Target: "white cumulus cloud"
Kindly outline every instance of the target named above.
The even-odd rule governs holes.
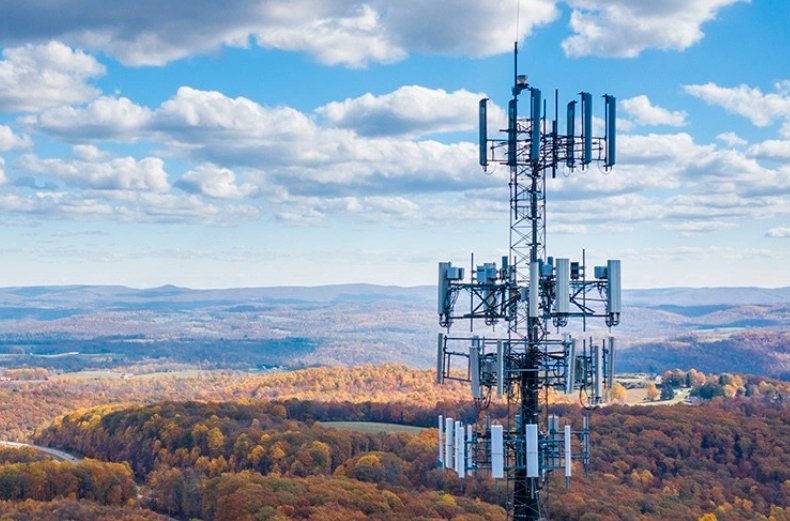
[[[176,182],[176,186],[188,192],[199,193],[213,198],[230,199],[237,199],[249,196],[256,190],[251,184],[238,185],[233,170],[219,167],[210,163],[201,165],[187,172]]]
[[[261,184],[276,182],[299,194],[351,195],[362,193],[369,195],[394,192],[451,191],[490,184],[490,178],[467,175],[476,171],[476,146],[471,143],[445,144],[429,140],[416,141],[396,136],[365,137],[352,130],[321,125],[311,116],[289,107],[265,107],[244,97],[230,98],[219,92],[181,87],[175,95],[153,110],[133,105],[117,120],[103,117],[104,112],[89,108],[70,111],[57,109],[23,121],[28,128],[79,141],[105,135],[131,142],[143,138],[154,138],[170,147],[171,151],[200,163],[211,163],[226,168],[246,167],[264,171],[268,174]],[[469,96],[474,108],[477,100]],[[102,103],[113,105],[110,101],[102,99]]]
[[[570,25],[575,34],[563,41],[562,46],[565,53],[570,56],[582,56],[591,55],[621,57],[636,57],[645,49],[684,50],[703,39],[702,25],[714,19],[722,9],[743,0],[695,0],[691,1],[669,0],[567,0],[572,9]]]
[[[24,195],[15,193],[7,194],[0,194],[0,210],[5,213],[14,213],[48,219],[91,220],[103,219],[130,222],[195,222],[220,224],[253,219],[259,217],[259,209],[248,205],[220,205],[209,202],[197,195],[179,196],[161,193],[129,191],[120,191],[93,193],[89,192],[77,193],[58,191],[47,191]]]
[[[725,132],[717,135],[716,138],[724,143],[729,146],[733,147],[737,147],[742,146],[747,144],[748,142],[733,132]]]
[[[160,192],[165,192],[170,189],[162,159],[150,157],[139,160],[131,157],[115,158],[105,162],[98,162],[78,160],[52,159],[42,159],[32,155],[26,155],[19,159],[19,168],[28,172],[56,177],[70,186],[100,190],[134,190]]]
[[[77,144],[72,146],[72,151],[75,157],[88,161],[96,161],[107,158],[109,154],[100,150],[95,145],[83,144]]]
[[[68,139],[88,140],[93,139],[117,139],[123,141],[133,141],[141,137],[140,131],[148,125],[152,112],[124,97],[117,98],[108,96],[102,96],[81,107],[63,106],[45,110],[40,113],[19,118],[19,124],[26,128],[33,128]]]
[[[746,117],[756,126],[767,126],[779,119],[790,120],[790,96],[783,82],[775,84],[777,92],[765,94],[761,89],[742,84],[736,87],[722,87],[710,82],[704,84],[684,85],[685,92],[699,98],[712,105],[719,106],[731,113]]]
[[[269,17],[255,31],[255,39],[258,44],[267,48],[309,52],[320,62],[328,65],[343,64],[352,67],[363,67],[370,61],[389,63],[402,60],[407,56],[406,50],[391,40],[378,12],[368,5],[359,4],[344,12],[338,4],[327,3],[321,10],[312,2],[297,2],[291,7],[272,5],[268,13]]]
[[[32,144],[32,140],[26,135],[21,135],[23,136],[16,135],[10,127],[4,125],[0,125],[0,151],[7,151],[17,149],[29,148]]]
[[[682,235],[689,236],[704,233],[735,228],[737,224],[725,221],[706,219],[707,220],[688,221],[669,223],[662,225],[663,229],[679,232]]]
[[[790,238],[790,226],[785,226],[781,227],[777,227],[769,229],[766,233],[766,236],[772,238]]]
[[[386,27],[390,32],[394,41],[407,50],[430,54],[442,54],[481,57],[512,51],[514,36],[518,27],[518,41],[530,35],[536,28],[554,21],[560,16],[554,0],[504,0],[492,2],[482,2],[478,0],[439,0],[428,2],[421,0],[403,0],[396,2],[376,0],[372,3],[378,11],[387,14],[383,18]]]
[[[369,93],[353,99],[349,98],[341,102],[332,102],[317,109],[316,112],[333,125],[354,130],[358,134],[372,136],[395,135],[421,135],[435,133],[470,130],[478,125],[477,105],[483,94],[470,92],[463,89],[449,93],[442,89],[431,89],[415,85],[402,87],[390,93],[378,96]],[[492,119],[504,120],[504,112],[491,103],[489,109]]]
[[[786,162],[790,160],[790,140],[768,140],[751,146],[747,151],[750,156],[761,159]]]
[[[647,164],[663,162],[680,163],[685,163],[694,158],[704,156],[713,152],[717,148],[713,145],[700,145],[696,143],[691,135],[685,132],[673,134],[665,134],[653,133],[642,135],[635,135],[623,136],[618,142],[620,161],[629,164]]]
[[[671,111],[653,104],[645,94],[631,98],[625,99],[620,102],[622,108],[624,112],[632,116],[635,122],[640,125],[657,125],[680,126],[686,125],[687,112],[683,111]]]
[[[433,208],[453,206],[446,201],[462,196],[470,215],[489,216],[495,208],[488,199],[489,188],[499,201],[505,200],[506,168],[484,177],[477,165],[477,144],[468,142],[443,143],[420,136],[475,127],[478,94],[408,86],[386,94],[361,96],[325,105],[313,113],[304,113],[288,106],[268,107],[243,97],[229,97],[220,92],[183,87],[158,106],[146,108],[124,98],[100,97],[81,107],[60,107],[17,120],[25,131],[49,133],[73,142],[76,160],[30,169],[23,158],[18,165],[90,193],[99,202],[111,198],[114,211],[127,207],[132,215],[149,215],[143,209],[173,204],[173,215],[157,214],[156,219],[195,218],[202,210],[209,219],[233,200],[255,198],[255,206],[284,221],[314,224],[333,214],[353,215],[355,219],[394,219],[398,216],[430,220]],[[789,213],[790,169],[760,164],[770,151],[754,148],[747,151],[723,147],[721,142],[738,144],[737,137],[724,135],[714,144],[699,143],[687,132],[624,135],[619,140],[619,164],[609,176],[592,169],[587,176],[576,173],[548,181],[550,197],[574,202],[556,217],[557,224],[659,221],[666,219],[681,233],[699,233],[690,228],[678,230],[676,222],[692,222],[691,227],[708,216],[718,219],[780,217]],[[153,141],[161,144],[162,153],[193,163],[175,184],[183,192],[168,193],[169,183],[163,167],[159,183],[117,175],[124,169],[94,166],[115,162],[93,144],[102,137],[120,142]],[[636,96],[626,103],[629,120],[643,124],[682,124],[685,114],[654,105],[648,98]],[[157,192],[168,196],[146,204],[140,194]],[[119,207],[118,194],[136,199]],[[240,206],[240,215],[256,214]],[[37,181],[24,187],[43,186]],[[194,201],[193,212],[185,201]]]
[[[561,224],[548,224],[548,231],[553,234],[584,234],[588,233],[588,227],[583,224],[574,224],[568,223],[564,224],[560,223]]]
[[[85,102],[99,95],[98,89],[86,82],[91,78],[103,75],[106,70],[96,59],[82,51],[72,49],[62,43],[54,41],[39,45],[28,44],[21,47],[3,49],[3,58],[0,62],[0,110],[8,112],[32,112],[55,106]],[[4,12],[4,18],[9,17],[8,13]]]
[[[228,0],[220,5],[211,0],[194,0],[190,2],[162,2],[155,0],[139,0],[131,10],[103,0],[67,1],[54,4],[46,0],[30,0],[5,6],[3,19],[0,23],[0,44],[9,45],[33,40],[56,39],[104,53],[127,65],[160,65],[192,55],[211,51],[223,46],[246,47],[254,44],[266,48],[304,52],[323,64],[362,67],[371,62],[389,63],[403,59],[411,52],[450,55],[485,56],[510,51],[515,33],[519,0],[484,2],[476,0],[399,0]],[[518,39],[525,38],[535,27],[555,21],[559,14],[555,0],[521,0]],[[503,19],[512,25],[511,30],[502,30]]]

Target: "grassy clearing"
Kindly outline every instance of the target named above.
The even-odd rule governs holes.
[[[130,377],[132,378],[147,379],[163,377],[176,378],[194,378],[206,372],[198,369],[186,369],[182,370],[172,371],[154,372],[137,374]]]
[[[331,422],[321,422],[321,426],[325,428],[330,428],[355,431],[372,434],[383,432],[388,433],[398,433],[402,432],[412,435],[418,435],[424,428],[397,424],[388,423],[353,421],[333,421]]]
[[[110,379],[115,380],[122,378],[122,374],[116,371],[102,370],[82,370],[74,372],[65,373],[52,377],[63,380],[106,380]]]

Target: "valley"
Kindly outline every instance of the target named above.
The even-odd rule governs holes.
[[[0,289],[0,439],[13,442],[0,447],[0,512],[16,521],[59,519],[141,521],[160,519],[216,521],[402,519],[489,521],[505,520],[505,485],[483,475],[462,479],[436,466],[438,414],[473,422],[480,417],[465,382],[434,383],[432,288],[345,287],[198,291],[169,287],[145,291],[100,287]],[[587,476],[577,460],[570,489],[557,478],[549,483],[546,510],[554,521],[592,521],[680,519],[781,521],[790,517],[790,455],[788,359],[787,304],[773,301],[775,294],[745,293],[746,302],[710,303],[707,289],[629,293],[628,318],[618,336],[618,368],[623,396],[592,413],[592,466]],[[550,392],[543,407],[578,428],[583,412],[576,397]],[[58,462],[17,443],[32,443],[78,456],[78,461]],[[505,401],[493,401],[489,411],[495,421],[506,416]],[[592,330],[583,334],[601,336],[608,331]],[[667,299],[697,305],[669,305]]]
[[[0,288],[0,367],[47,367],[68,371],[150,363],[161,366],[180,365],[209,369],[260,370],[275,367],[291,369],[316,365],[360,365],[370,363],[400,363],[416,367],[434,367],[435,289],[427,286],[409,288],[363,285],[345,285],[310,288],[258,288],[219,290],[192,290],[168,286],[146,290],[107,286]],[[748,373],[783,378],[790,374],[790,289],[764,290],[753,288],[678,289],[624,291],[624,320],[614,333],[618,341],[618,371],[658,373],[674,367],[723,373],[732,362]],[[591,328],[586,331],[568,329],[577,337],[608,336],[607,329]]]

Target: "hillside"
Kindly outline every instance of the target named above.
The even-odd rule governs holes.
[[[705,372],[719,373],[736,371],[748,374],[766,375],[790,381],[790,332],[779,331],[751,330],[724,336],[709,336],[699,333],[691,335],[675,337],[669,341],[655,341],[637,344],[624,351],[618,359],[617,370],[623,372],[638,372],[659,373],[668,368],[704,368]]]

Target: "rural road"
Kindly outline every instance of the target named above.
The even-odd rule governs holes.
[[[16,448],[26,448],[24,447],[32,448],[49,455],[61,461],[64,461],[72,463],[76,463],[81,459],[62,451],[47,447],[39,446],[23,443],[4,441],[0,441],[0,446]]]

